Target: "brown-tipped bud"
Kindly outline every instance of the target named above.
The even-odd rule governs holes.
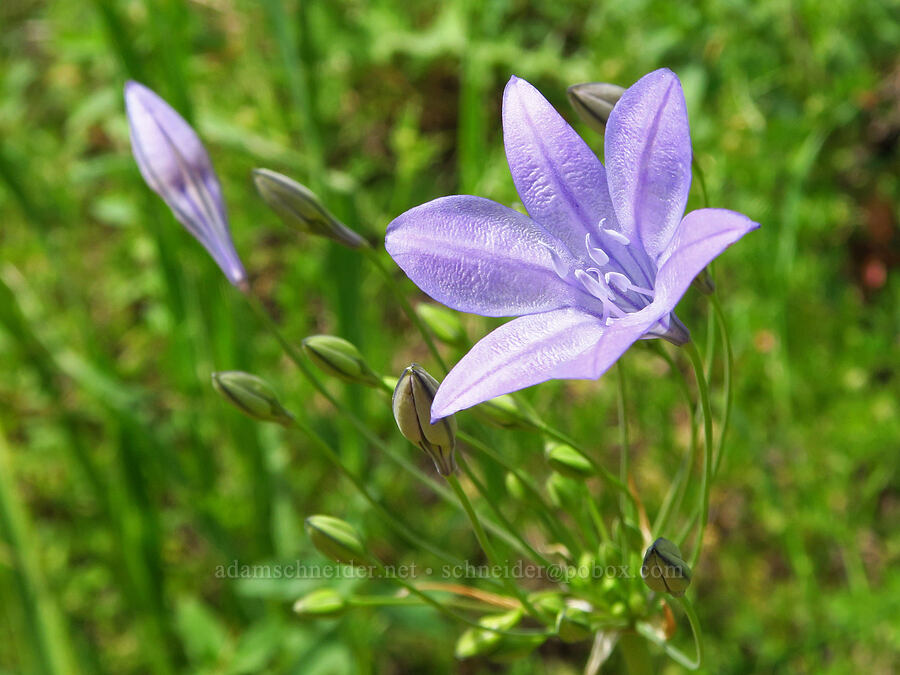
[[[282,407],[272,387],[266,382],[257,376],[241,371],[223,371],[211,373],[212,385],[221,396],[248,416],[259,420],[276,422],[289,427],[293,420],[292,415]]]
[[[304,232],[329,238],[351,248],[360,248],[368,245],[362,237],[339,221],[328,211],[315,194],[303,185],[282,174],[266,169],[253,169],[253,178],[259,194],[269,207],[289,226]]]
[[[301,343],[306,354],[315,365],[324,372],[348,382],[355,383],[377,388],[382,386],[381,378],[370,368],[357,348],[350,342],[340,337],[328,335],[315,335],[305,338]]]
[[[548,463],[553,470],[571,478],[582,479],[590,477],[596,474],[596,467],[585,455],[570,445],[554,442],[549,442],[545,451]]]
[[[341,615],[347,610],[347,602],[337,591],[327,588],[323,588],[314,591],[298,599],[293,606],[293,610],[299,617],[312,619],[336,617]]]
[[[641,571],[641,575],[646,585],[656,592],[663,593],[668,593],[675,597],[682,597],[691,582],[691,571],[689,565],[682,559],[680,549],[672,542],[664,538],[659,538],[646,550]]]
[[[458,346],[464,345],[467,341],[467,336],[457,313],[442,306],[423,303],[417,306],[415,310],[419,317],[438,339],[447,344]]]
[[[695,278],[692,283],[694,287],[704,294],[707,295],[712,295],[716,289],[715,284],[709,271],[708,268],[704,268]]]
[[[412,364],[404,370],[395,387],[392,399],[392,409],[397,425],[405,438],[422,449],[433,460],[438,471],[445,476],[451,475],[456,468],[455,456],[456,422],[453,416],[440,419],[434,424],[430,422],[432,405],[439,383],[418,364]]]
[[[606,125],[613,108],[624,92],[625,88],[609,83],[593,82],[573,85],[568,88],[567,95],[570,103],[582,120],[589,126],[600,134],[604,134]]]
[[[325,515],[315,515],[307,518],[305,522],[307,533],[316,549],[325,556],[338,563],[363,566],[368,564],[368,557],[358,533],[351,525],[340,519]]]

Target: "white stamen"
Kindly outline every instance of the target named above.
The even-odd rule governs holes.
[[[612,271],[606,273],[604,278],[609,286],[615,288],[615,290],[621,293],[624,293],[630,290],[631,282],[626,275]]]
[[[630,241],[628,237],[621,233],[612,229],[601,229],[601,234],[618,243],[624,246],[630,245]]]
[[[609,298],[609,294],[608,289],[590,274],[582,270],[575,270],[575,277],[582,285],[588,293],[601,300],[605,300]]]
[[[537,242],[549,251],[554,269],[556,273],[561,279],[565,280],[569,273],[569,269],[563,261],[559,254],[547,243],[541,241]]]
[[[585,239],[586,250],[591,260],[601,267],[609,263],[609,256],[601,249],[593,246],[590,233],[587,233]]]

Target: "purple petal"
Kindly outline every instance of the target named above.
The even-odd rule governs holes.
[[[751,231],[759,228],[759,224],[742,214],[724,209],[702,209],[693,211],[685,216],[660,260],[661,264],[656,280],[654,304],[673,309],[694,279],[706,266],[729,246]]]
[[[691,181],[691,146],[686,106],[682,89],[677,76],[668,69],[660,69],[645,76],[626,91],[611,113],[605,137],[605,155],[608,172],[609,189],[623,233],[636,233],[651,259],[655,261],[668,244],[684,213]]]
[[[133,153],[141,173],[149,187],[160,195],[186,229],[205,247],[232,284],[240,285],[245,282],[246,274],[231,240],[226,213],[219,182],[201,140],[187,122],[159,96],[143,85],[130,80],[125,86],[125,97]]]
[[[432,406],[432,421],[501,395],[552,379],[595,379],[608,369],[659,317],[659,313],[642,312],[630,315],[606,327],[597,317],[571,307],[514,319],[498,328],[477,343],[459,362],[441,383]]]
[[[386,250],[415,284],[434,299],[456,310],[490,316],[506,316],[537,313],[573,304],[597,304],[586,293],[562,281],[555,270],[551,247],[555,250],[558,263],[566,266],[567,254],[559,244],[525,215],[486,199],[472,196],[449,196],[414,208],[396,218],[388,227],[385,242]]]
[[[586,233],[596,234],[599,221],[605,218],[604,227],[617,229],[616,217],[610,199],[604,167],[587,145],[541,94],[528,82],[513,76],[507,84],[503,99],[503,128],[506,153],[511,173],[517,190],[530,216],[577,255],[583,251]]]

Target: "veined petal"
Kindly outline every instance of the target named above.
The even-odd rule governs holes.
[[[684,217],[668,247],[660,259],[661,264],[656,280],[656,295],[653,304],[673,309],[694,279],[706,266],[729,246],[751,231],[759,228],[759,224],[742,214],[728,210],[708,208],[693,211]]]
[[[509,316],[542,312],[573,304],[595,305],[596,301],[583,291],[562,281],[554,265],[554,253],[559,267],[567,266],[568,255],[562,246],[525,215],[484,198],[469,196],[451,196],[432,201],[405,212],[388,226],[385,242],[386,250],[415,284],[432,298],[456,310],[488,316]]]
[[[432,421],[501,395],[552,379],[596,379],[604,372],[659,318],[661,314],[644,311],[629,315],[609,326],[604,325],[597,317],[573,308],[557,310],[518,318],[496,329],[476,344],[455,366],[440,385],[432,407]]]
[[[150,188],[160,195],[186,229],[204,246],[231,282],[236,285],[242,284],[247,277],[231,241],[226,212],[219,182],[203,144],[189,124],[157,94],[137,82],[129,81],[124,88],[133,154],[143,177]]]
[[[502,110],[504,141],[508,163],[517,190],[530,216],[565,244],[574,253],[583,251],[586,233],[596,234],[599,221],[606,218],[605,227],[617,230],[616,218],[610,199],[605,168],[590,148],[542,95],[527,81],[513,76],[505,87]]]
[[[691,162],[692,154],[686,105],[681,85],[676,75],[668,69],[660,69],[643,77],[623,94],[610,115],[605,138],[605,157],[608,170],[609,189],[619,222],[626,234],[632,232],[637,235],[651,260],[655,261],[666,248],[684,213],[691,181]]]

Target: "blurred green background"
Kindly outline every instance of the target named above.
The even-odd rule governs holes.
[[[685,84],[696,159],[705,171],[711,204],[745,212],[764,226],[725,254],[715,269],[736,352],[736,395],[729,455],[714,489],[707,541],[692,591],[708,640],[708,672],[895,672],[900,664],[900,488],[900,239],[897,208],[900,191],[900,5],[896,0],[635,2],[321,0],[307,2],[200,0],[3,1],[0,7],[0,647],[0,672],[415,673],[498,671],[484,661],[457,663],[451,654],[460,629],[426,610],[359,611],[340,620],[301,624],[291,613],[291,602],[319,582],[216,578],[217,565],[321,560],[302,532],[303,517],[320,511],[347,518],[387,560],[428,561],[395,537],[332,469],[307,451],[301,436],[240,418],[209,387],[210,371],[237,367],[266,377],[334,443],[388,505],[465,557],[478,555],[463,515],[437,502],[349,430],[301,381],[212,262],[142,182],[129,150],[121,86],[130,77],[155,89],[199,129],[222,180],[237,246],[256,287],[296,342],[309,333],[332,332],[356,342],[377,370],[396,374],[411,360],[435,364],[375,273],[351,251],[286,230],[255,196],[249,170],[260,165],[289,174],[316,190],[339,217],[377,243],[394,215],[434,197],[460,192],[517,202],[502,150],[499,110],[502,87],[512,73],[531,80],[601,153],[603,140],[578,122],[564,99],[567,85],[596,79],[626,85],[659,66],[673,68]],[[645,349],[626,355],[634,394],[635,478],[649,509],[656,509],[686,447],[686,416],[675,377]],[[533,405],[616,466],[615,387],[612,381],[547,384],[527,393]],[[428,469],[428,461],[398,435],[383,397],[340,385],[332,388],[397,448]],[[509,673],[578,673],[588,647],[551,642]],[[495,434],[497,446],[537,477],[545,473],[539,439],[524,433]],[[678,313],[706,345],[706,304],[691,291]],[[488,320],[466,317],[472,339],[489,330]],[[502,492],[502,471],[483,466],[487,482]],[[398,272],[415,303],[426,300]]]

